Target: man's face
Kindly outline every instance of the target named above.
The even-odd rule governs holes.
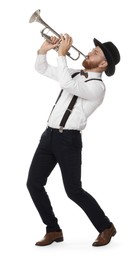
[[[93,49],[92,50],[92,51],[88,53],[87,57],[83,62],[82,64],[85,69],[93,69],[98,67],[100,63],[104,61],[105,60],[106,60],[103,52],[100,47],[96,46],[98,47],[96,47]]]

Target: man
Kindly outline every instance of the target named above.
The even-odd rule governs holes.
[[[84,70],[69,69],[67,65],[66,56],[72,44],[72,39],[67,33],[65,36],[61,35],[61,38],[51,37],[51,42],[45,41],[42,45],[38,52],[36,63],[36,70],[40,73],[57,81],[59,84],[62,90],[50,115],[48,122],[47,128],[42,135],[38,146],[32,161],[30,168],[27,182],[27,186],[34,203],[41,217],[43,222],[46,226],[46,234],[43,239],[37,242],[36,245],[41,246],[45,246],[55,242],[53,241],[59,242],[63,241],[63,233],[59,225],[58,220],[55,215],[48,196],[44,187],[50,174],[58,162],[60,167],[67,196],[81,207],[99,233],[98,237],[92,245],[95,246],[103,246],[109,243],[112,237],[116,234],[116,230],[113,224],[105,214],[95,199],[82,188],[81,177],[81,152],[82,148],[81,131],[86,127],[87,119],[92,113],[103,101],[105,93],[105,87],[101,78],[104,71],[108,77],[114,74],[116,65],[120,60],[120,55],[118,50],[112,42],[108,42],[102,43],[96,39],[94,39],[95,48],[89,53],[82,63]],[[49,65],[46,58],[47,52],[57,47],[58,47],[58,59],[57,57],[58,66],[56,67]],[[72,101],[73,105],[68,106]]]

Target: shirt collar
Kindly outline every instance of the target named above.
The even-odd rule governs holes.
[[[96,78],[101,79],[102,75],[102,73],[98,72],[89,72],[88,70],[88,78],[92,79],[90,78]]]

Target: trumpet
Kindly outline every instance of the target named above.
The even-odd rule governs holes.
[[[59,38],[60,38],[60,34],[59,34],[46,23],[44,22],[40,16],[40,11],[39,9],[33,13],[29,20],[29,23],[36,22],[37,22],[41,23],[44,27],[42,31],[41,32],[41,36],[45,38],[48,42],[51,42],[51,38],[47,33],[46,35],[45,31],[47,28],[49,32],[50,31],[54,34]],[[81,55],[85,57],[83,58],[86,58],[86,54],[85,56],[82,52],[72,45],[71,48],[72,48],[76,51],[78,56],[75,58],[72,57],[70,53],[71,52],[67,52],[67,56],[73,60],[78,60],[80,56]],[[59,48],[55,48],[56,52],[58,49]]]

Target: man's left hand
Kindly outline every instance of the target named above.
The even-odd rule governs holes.
[[[72,37],[71,37],[67,34],[62,35],[61,33],[60,37],[61,35],[61,40],[58,50],[58,55],[61,56],[65,56],[70,48],[71,48],[73,40],[72,41]]]

